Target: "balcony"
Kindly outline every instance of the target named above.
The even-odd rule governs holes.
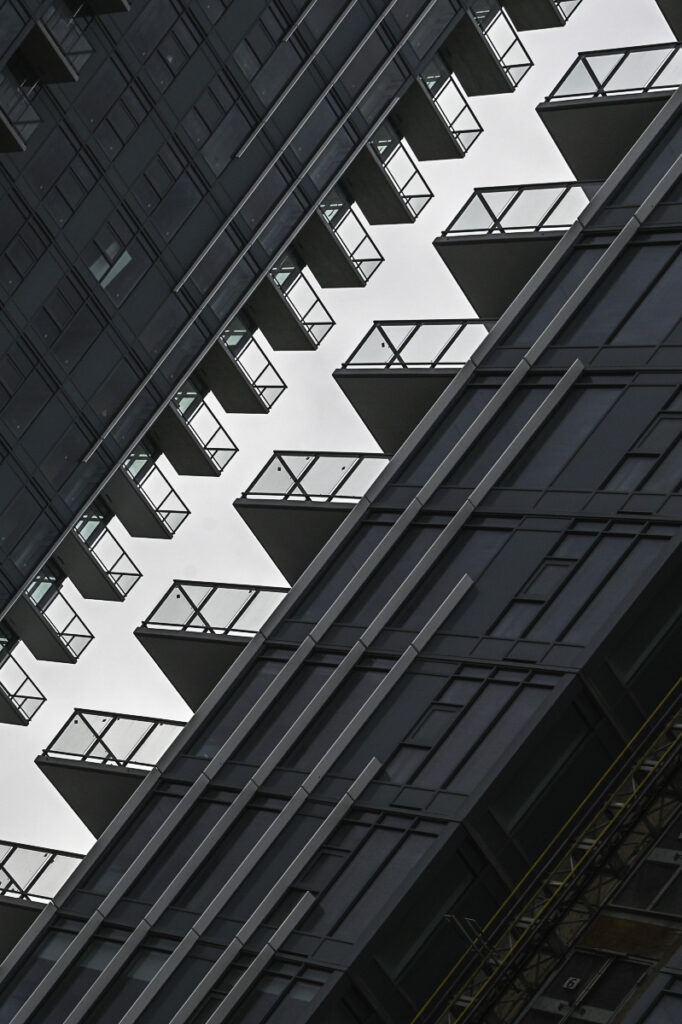
[[[196,375],[206,389],[212,391],[226,413],[263,413],[270,410],[286,389],[285,383],[254,337],[254,330],[243,317],[236,317],[225,329],[197,368]]]
[[[287,252],[279,260],[251,296],[246,305],[247,313],[275,350],[315,350],[334,325],[334,321],[305,274],[301,263],[291,252]]]
[[[152,426],[148,433],[154,444],[164,453],[178,475],[219,476],[237,451],[236,446],[209,406],[196,383],[189,379],[176,393]]]
[[[108,527],[112,516],[94,505],[79,520],[75,527],[63,540],[54,558],[83,596],[89,599],[123,601],[141,577],[141,573]]]
[[[0,722],[4,724],[27,725],[47,700],[44,695],[26,673],[15,657],[13,652],[18,640],[5,628],[0,635]]]
[[[25,151],[28,141],[41,122],[32,104],[38,84],[35,80],[30,84],[16,82],[10,74],[0,74],[0,152],[5,153]]]
[[[524,31],[563,26],[579,6],[582,0],[501,0],[502,4],[518,31]]]
[[[371,278],[383,261],[383,257],[363,225],[343,189],[338,185],[329,192],[299,232],[295,244],[303,262],[309,267],[319,284],[324,288],[363,287]]]
[[[439,50],[447,66],[457,77],[462,87],[469,96],[486,95],[512,92],[532,66],[532,61],[520,40],[507,15],[497,0],[472,0],[471,5]]]
[[[385,121],[355,158],[343,177],[343,183],[370,224],[388,224],[413,223],[433,197],[432,192],[400,137],[389,121]]]
[[[76,82],[81,69],[93,51],[83,33],[66,6],[58,2],[49,6],[30,30],[19,47],[18,55],[38,79],[46,84]]]
[[[144,776],[156,763],[185,725],[181,722],[76,709],[52,742],[35,761],[37,765],[95,837],[101,834],[135,790]]]
[[[246,645],[273,612],[287,591],[283,588],[244,586],[240,585],[175,581],[151,614],[134,633],[138,639],[193,711],[198,708]]]
[[[682,42],[682,6],[678,0],[656,0],[656,1],[661,12],[668,23],[673,34],[678,41]]]
[[[433,160],[463,157],[480,135],[483,129],[468,104],[454,77],[441,58],[436,55],[411,86],[395,108],[394,120],[419,160]]]
[[[352,507],[365,493],[387,463],[385,456],[372,454],[276,452],[240,499],[234,501],[234,506],[287,580],[293,583],[321,549],[342,522]]]
[[[12,630],[26,645],[36,659],[74,664],[93,640],[93,635],[61,591],[63,577],[52,563],[48,563],[45,569],[37,574],[29,585],[7,613],[6,618]]]
[[[584,181],[477,189],[434,245],[479,317],[489,321],[498,319],[549,254],[563,234],[575,222],[599,184]]]
[[[384,452],[393,455],[457,373],[470,353],[476,349],[487,333],[489,325],[479,320],[432,320],[428,321],[392,321],[376,322],[351,355],[334,374],[335,379]]]
[[[608,50],[581,54],[548,97],[537,109],[543,122],[571,169],[579,179],[606,179],[682,82],[682,47],[678,44],[659,45]]]
[[[54,898],[82,859],[80,855],[5,841],[0,841],[0,959],[4,958],[33,922],[44,906]]]
[[[108,505],[132,537],[171,538],[188,516],[189,510],[169,482],[157,464],[155,454],[147,445],[138,444],[124,462],[121,468],[109,481],[103,491],[103,495]]]

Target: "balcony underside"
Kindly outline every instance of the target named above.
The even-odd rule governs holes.
[[[538,106],[537,111],[554,142],[578,180],[603,180],[608,177],[670,97],[670,93],[652,93],[641,96],[626,96],[544,103]]]
[[[143,628],[135,629],[135,636],[192,710],[196,711],[248,643],[248,637],[202,635],[178,631]]]
[[[149,432],[155,446],[164,453],[175,470],[180,475],[218,477],[220,472],[178,412],[173,408],[167,406],[153,424]]]
[[[457,370],[417,369],[349,369],[336,370],[333,376],[354,408],[385,453],[391,455],[398,449],[456,375]]]
[[[299,351],[314,350],[316,346],[277,287],[266,277],[255,290],[247,302],[245,309],[248,314],[262,332],[273,349],[285,351],[297,350]]]
[[[84,598],[97,600],[122,601],[123,596],[83,542],[78,539],[72,532],[65,536],[54,558]]]
[[[78,76],[69,59],[42,24],[38,23],[29,31],[19,49],[20,55],[39,79],[46,84],[74,82],[78,80]]]
[[[441,257],[480,318],[494,320],[498,319],[540,266],[564,234],[555,231],[497,235],[440,237],[434,244]]]
[[[4,113],[0,110],[0,153],[24,152],[27,147],[20,136]]]
[[[322,215],[316,211],[307,221],[296,237],[295,248],[303,263],[309,267],[321,287],[331,288],[363,287],[366,282],[351,259],[347,254],[333,232],[324,221]]]
[[[355,503],[303,502],[248,498],[235,500],[234,506],[288,582],[293,584],[312,561],[345,518]]]
[[[117,517],[131,536],[153,539],[169,539],[172,535],[151,506],[123,470],[119,470],[108,482],[102,493],[110,509]]]
[[[361,149],[353,162],[344,175],[342,181],[347,191],[352,197],[369,223],[373,225],[413,223],[414,218],[387,174],[380,164],[378,159],[366,147]]]
[[[501,0],[502,5],[507,12],[517,31],[524,31],[564,26],[564,19],[553,0]]]
[[[514,87],[506,74],[489,44],[471,16],[466,14],[457,23],[453,31],[440,48],[440,53],[449,69],[456,75],[462,87],[469,96],[500,94],[514,92]]]
[[[67,649],[56,631],[36,608],[29,599],[22,595],[17,600],[6,615],[6,619],[13,631],[26,645],[36,659],[72,664],[76,662],[74,655]]]
[[[682,3],[678,0],[657,0],[658,6],[668,23],[673,33],[677,40],[682,42]]]
[[[68,759],[42,755],[35,759],[37,765],[93,835],[99,837],[133,793],[147,773],[143,770],[104,766]]]
[[[32,924],[44,908],[44,904],[24,899],[16,899],[6,896],[0,896],[0,962],[4,959]]]
[[[196,376],[206,389],[212,392],[226,413],[266,413],[267,409],[234,359],[225,349],[220,342],[216,342],[208,352],[195,372]]]
[[[464,151],[450,130],[424,87],[418,82],[414,82],[394,109],[392,119],[401,133],[406,139],[418,160],[423,161],[458,158],[464,157]]]

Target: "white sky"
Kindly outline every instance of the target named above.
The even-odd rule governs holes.
[[[27,728],[0,724],[0,787],[3,820],[0,839],[85,853],[93,843],[92,836],[34,764],[33,759],[46,747],[75,707],[187,720],[190,710],[132,634],[175,578],[203,581],[265,585],[287,584],[231,505],[275,449],[377,451],[376,444],[330,375],[352,351],[375,319],[461,318],[475,315],[431,245],[476,187],[572,179],[569,171],[534,111],[580,51],[670,41],[672,35],[654,0],[585,0],[565,28],[523,33],[521,37],[535,64],[514,94],[469,100],[485,131],[465,159],[422,163],[419,167],[436,195],[415,225],[372,227],[370,232],[387,260],[364,289],[328,290],[320,294],[337,323],[316,353],[271,353],[264,339],[258,338],[289,386],[269,415],[221,415],[221,419],[240,450],[219,479],[178,478],[166,463],[163,469],[192,512],[172,541],[131,539],[116,520],[112,529],[145,576],[124,603],[85,601],[67,581],[63,591],[96,637],[75,667],[35,661],[22,643],[15,652],[19,661],[49,699]]]

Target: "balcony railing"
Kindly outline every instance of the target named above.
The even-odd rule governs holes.
[[[319,212],[333,233],[341,247],[366,283],[385,260],[361,222],[350,201],[338,186],[329,192],[318,207]]]
[[[6,119],[17,138],[9,144],[16,149],[25,148],[27,142],[40,123],[40,118],[31,104],[38,87],[37,80],[30,83],[18,83],[6,74],[0,74],[0,110]]]
[[[85,546],[117,591],[124,597],[129,593],[143,575],[108,528],[106,515],[91,508],[83,515],[72,531]]]
[[[220,343],[233,358],[266,408],[271,409],[286,389],[286,384],[253,336],[253,333],[238,316],[228,326],[219,338]]]
[[[471,13],[492,50],[509,82],[516,87],[532,66],[532,61],[504,10],[500,6],[497,0],[474,0],[470,8]]]
[[[82,859],[80,855],[38,847],[4,841],[0,841],[0,897],[46,903],[53,899]]]
[[[440,56],[436,55],[421,73],[420,78],[450,133],[461,150],[463,154],[467,152],[482,133],[483,129],[466,100],[453,74],[449,70]]]
[[[138,445],[129,455],[123,463],[122,469],[170,533],[174,534],[189,515],[189,510],[157,465],[153,454],[143,445]]]
[[[495,235],[528,232],[548,232],[565,230],[572,225],[587,205],[589,200],[585,190],[590,188],[590,183],[570,183],[528,185],[477,189],[441,236],[445,238],[464,235]]]
[[[182,722],[77,709],[44,751],[43,756],[103,766],[148,770],[155,766],[162,755],[184,726]]]
[[[24,592],[25,596],[57,635],[61,643],[72,656],[77,660],[94,638],[91,632],[61,592],[59,578],[49,570],[38,572]]]
[[[243,586],[239,585],[174,581],[172,586],[142,625],[146,629],[167,630],[207,635],[249,637],[253,636],[269,617],[287,592],[286,588]]]
[[[0,694],[14,706],[23,720],[28,723],[35,715],[46,701],[45,696],[27,674],[14,656],[13,650],[16,640],[3,633],[0,637]]]
[[[369,141],[369,147],[377,158],[411,216],[416,219],[433,197],[432,192],[404,144],[389,122],[385,121]]]
[[[482,320],[394,321],[376,322],[347,360],[343,364],[343,369],[381,369],[396,370],[419,369],[456,369],[461,367],[469,353],[476,348],[487,334],[488,327]]]
[[[576,60],[547,98],[547,103],[577,99],[586,99],[674,91],[682,84],[682,44],[662,44],[658,45],[598,51],[580,54]]]
[[[244,494],[244,498],[285,500],[292,502],[352,502],[360,500],[388,462],[386,456],[375,454],[276,452]]]
[[[222,472],[237,451],[237,447],[224,429],[195,386],[189,381],[178,390],[172,400],[172,404],[200,446],[218,471]]]
[[[308,280],[297,260],[289,253],[285,253],[269,272],[269,278],[281,294],[301,326],[315,346],[319,345],[333,327],[335,322]]]

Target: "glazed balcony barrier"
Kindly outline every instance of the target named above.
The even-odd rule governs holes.
[[[161,719],[77,709],[35,762],[88,828],[97,836],[103,831],[137,787],[144,776],[156,763],[182,729],[184,723]]]
[[[297,249],[321,286],[327,288],[364,286],[383,262],[383,257],[360,220],[348,197],[340,186],[336,186],[325,197],[300,231],[296,240]]]
[[[467,102],[454,76],[440,56],[436,54],[396,107],[395,118],[417,158],[421,160],[460,158],[464,156],[481,134],[483,129]]]
[[[276,263],[246,303],[246,313],[255,323],[275,350],[303,350],[316,349],[334,325],[334,321],[305,274],[303,265],[294,253],[287,251]]]
[[[383,455],[349,453],[322,453],[276,452],[234,506],[288,581],[292,583],[310,563],[345,518],[354,503],[362,497],[388,462]]]
[[[147,444],[139,443],[131,452],[122,464],[122,468],[107,484],[103,491],[107,504],[132,536],[155,538],[169,538],[178,530],[189,514],[188,509],[157,464],[157,456]]]
[[[196,376],[206,390],[210,390],[226,413],[267,413],[281,396],[286,388],[284,381],[254,337],[255,328],[243,314],[234,318],[225,328],[197,368]]]
[[[81,855],[0,840],[0,957],[4,957],[22,936],[46,904],[54,898],[73,871],[82,859]]]
[[[377,130],[368,143],[359,153],[344,176],[343,181],[364,215],[370,224],[413,223],[433,197],[432,192],[398,133],[389,121],[385,121]]]
[[[15,724],[26,725],[35,716],[47,699],[31,679],[14,656],[14,651],[17,641],[7,629],[0,636],[0,699],[0,722],[7,724]]]
[[[219,476],[237,451],[236,446],[207,403],[197,383],[191,377],[175,394],[168,405],[154,423],[149,433],[150,437],[166,456],[178,475]]]
[[[36,81],[29,83],[16,82],[9,73],[2,73],[0,77],[0,152],[23,152],[29,139],[41,122],[32,104],[38,85]]]
[[[456,374],[470,354],[476,349],[487,333],[488,325],[480,320],[431,320],[427,321],[377,321],[350,356],[334,374],[335,379],[384,452],[391,454],[397,450]]]
[[[67,10],[51,4],[42,12],[40,17],[24,38],[18,52],[22,60],[27,64],[40,80],[46,83],[64,83],[77,81],[79,72],[94,50],[85,37],[80,27]]]
[[[39,572],[8,612],[6,618],[14,634],[23,641],[36,659],[70,663],[75,663],[93,639],[93,635],[61,591],[63,578],[52,563],[48,563],[45,569]]]
[[[111,516],[105,509],[95,505],[83,514],[71,532],[62,542],[56,554],[55,559],[85,598],[122,601],[143,575],[109,528]]]
[[[502,0],[502,4],[518,31],[525,31],[529,30],[563,26],[581,4],[583,0]]]
[[[581,53],[538,110],[545,125],[572,170],[581,179],[607,177],[682,82],[682,47],[678,44],[661,44]]]
[[[494,320],[500,316],[552,250],[561,236],[576,220],[600,184],[596,182],[568,182],[477,189],[434,245],[480,318]]]
[[[448,67],[456,76],[467,94],[471,96],[512,92],[532,67],[532,61],[516,32],[508,16],[497,0],[474,0],[442,46],[440,51]]]
[[[274,611],[287,590],[279,587],[258,587],[230,584],[176,581],[134,634],[194,711],[199,706],[241,651]]]
[[[222,346],[232,354],[256,394],[267,410],[271,409],[286,389],[286,384],[253,336],[253,332],[237,317],[221,335],[219,341]]]

